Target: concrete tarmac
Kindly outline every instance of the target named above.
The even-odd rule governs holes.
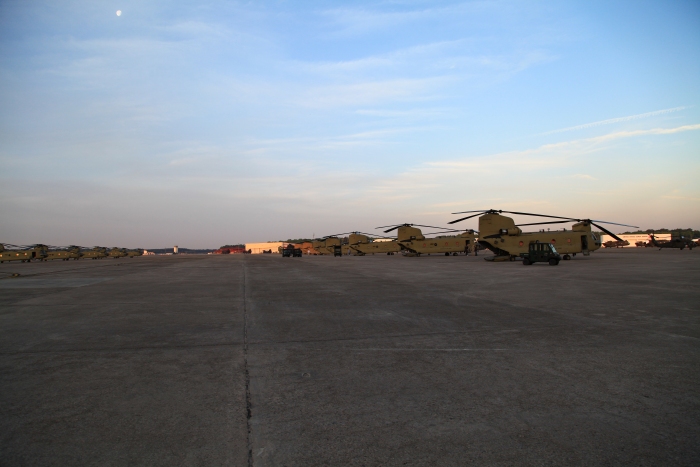
[[[169,256],[0,265],[0,465],[196,465],[275,466],[358,465],[700,465],[700,250],[625,249],[603,250],[556,265],[484,262],[483,257],[395,256],[282,258],[278,255]]]

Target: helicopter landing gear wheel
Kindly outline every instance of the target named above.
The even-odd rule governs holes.
[[[554,266],[558,265],[559,261],[557,259],[553,258],[552,258],[550,259],[549,260],[549,264],[550,266]]]
[[[532,263],[528,258],[524,258],[522,263],[524,264],[522,265],[532,265]]]
[[[446,251],[445,256],[449,256],[449,252],[448,254]]]
[[[563,256],[563,259],[566,260],[570,260],[571,258],[571,256],[567,254]]]

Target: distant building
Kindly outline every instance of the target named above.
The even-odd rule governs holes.
[[[245,244],[245,250],[249,251],[253,254],[261,254],[270,251],[274,254],[278,254],[278,248],[287,244],[284,242],[266,242],[264,243],[249,243]]]
[[[178,254],[178,251],[179,249],[177,245],[175,245],[173,249],[173,254]]]

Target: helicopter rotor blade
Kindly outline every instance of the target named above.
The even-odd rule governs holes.
[[[447,233],[460,233],[464,231],[458,230],[453,230],[452,229],[448,230],[435,232],[424,233],[424,235],[431,235]]]
[[[384,231],[384,233],[387,233],[397,229],[402,226],[400,225],[396,225],[398,226],[395,226],[389,229]]]
[[[482,212],[478,212],[480,213],[475,214],[465,217],[455,220],[448,222],[448,224],[453,224],[478,216],[482,214]]]
[[[623,241],[625,241],[613,233],[606,229],[592,222],[590,223],[595,226],[601,230],[602,231],[616,239],[616,240],[621,242]]]
[[[375,234],[363,232],[358,232],[360,231],[354,233],[364,235],[371,238],[392,238],[394,237],[390,237],[380,236],[375,233]]]
[[[641,228],[637,226],[628,225],[624,224],[614,223],[605,221],[586,219],[590,222],[593,223],[593,222],[610,224],[615,225],[628,227],[637,228]]]
[[[466,211],[450,213],[453,214],[461,214],[466,213],[479,212],[483,212],[494,211],[490,209],[488,210],[478,210]]]
[[[579,220],[573,218],[558,216],[546,215],[530,213],[519,212],[507,211],[498,211],[500,212],[513,214],[518,215],[523,215],[541,217],[572,220]]]
[[[522,226],[539,225],[555,224],[575,222],[575,220],[565,220],[563,221],[540,222],[536,223],[519,224],[515,225],[518,227]]]
[[[426,225],[415,224],[411,224],[411,226],[415,226],[429,228],[445,229],[445,227],[430,226]]]

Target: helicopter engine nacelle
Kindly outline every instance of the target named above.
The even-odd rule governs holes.
[[[400,241],[423,240],[425,239],[420,229],[408,226],[402,226],[398,228],[397,236],[397,240]]]
[[[359,234],[350,234],[348,238],[348,240],[350,245],[365,244],[369,243],[369,237],[365,235]]]
[[[518,235],[523,232],[517,227],[516,227],[512,218],[495,213],[489,213],[479,217],[479,235],[485,237],[493,235]],[[511,232],[517,232],[519,233],[508,233]]]

